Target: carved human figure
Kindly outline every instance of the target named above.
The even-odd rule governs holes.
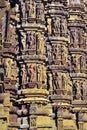
[[[52,57],[56,60],[58,55],[56,54],[58,53],[57,50],[57,45],[53,45],[53,56],[55,57]]]
[[[42,82],[42,74],[41,65],[39,65],[38,68],[38,81],[41,82]]]
[[[5,63],[6,73],[6,77],[10,78],[11,76],[11,60],[7,60]]]
[[[37,44],[37,48],[40,52],[42,55],[44,52],[44,37],[41,33],[37,33],[36,36]]]
[[[27,78],[28,82],[30,82],[36,81],[36,69],[35,65],[28,65],[27,68],[27,76],[28,80]]]
[[[77,65],[76,59],[76,56],[72,56],[71,58],[72,68],[73,73],[76,69]]]
[[[85,60],[83,56],[81,56],[80,59],[80,71],[81,73],[84,68],[85,70]]]
[[[55,36],[55,33],[59,34],[60,32],[60,18],[56,17],[53,19],[53,23],[51,24],[53,24],[52,29]]]
[[[61,28],[62,36],[63,34],[66,35],[67,31],[67,24],[66,19],[61,19]]]
[[[66,64],[66,56],[67,56],[66,52],[66,48],[63,46],[61,46],[61,61],[62,65]]]
[[[24,64],[22,64],[21,69],[22,82],[22,84],[25,84],[27,81],[27,73],[26,68]]]
[[[62,77],[62,88],[65,89],[66,84],[66,80],[63,74]]]
[[[73,89],[74,99],[78,99],[77,100],[81,99],[81,96],[80,85],[79,81],[75,81],[74,86],[73,84]]]
[[[36,15],[37,19],[39,19],[43,20],[44,18],[44,8],[43,4],[39,3],[41,4],[37,4],[37,8],[36,6],[37,10],[37,13],[36,11],[37,17]]]
[[[22,14],[22,18],[26,18],[26,12],[25,14],[26,9],[25,8],[25,4],[24,0],[21,2],[21,8]]]
[[[11,72],[11,78],[15,80],[16,80],[17,74],[17,68],[15,62],[11,64],[11,70],[12,74]]]
[[[60,88],[59,83],[59,78],[57,73],[53,73],[53,90],[59,89]]]
[[[75,30],[71,32],[71,44],[75,45],[76,39],[76,31]]]
[[[27,42],[26,43],[27,49],[35,49],[36,40],[36,36],[35,33],[30,32],[30,33],[27,34]]]
[[[50,91],[54,90],[53,89],[52,86],[53,88],[52,81],[52,74],[50,72],[48,75],[48,82]]]
[[[25,35],[22,31],[21,33],[21,38],[22,50],[25,50],[26,48],[26,33]]]
[[[31,0],[30,0],[26,2],[26,9],[27,17],[32,17],[34,14],[34,2]]]

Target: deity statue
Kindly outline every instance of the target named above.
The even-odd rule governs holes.
[[[61,22],[61,28],[62,36],[63,34],[66,35],[67,31],[67,23],[66,19],[62,19]]]
[[[31,82],[36,81],[36,66],[32,65],[27,65],[27,78],[28,82]]]
[[[74,99],[78,99],[77,100],[81,99],[81,93],[80,86],[80,82],[79,81],[75,81],[74,85],[73,86],[73,93]]]
[[[61,63],[62,65],[66,64],[66,57],[67,59],[66,48],[63,46],[61,46]]]
[[[80,57],[80,71],[82,72],[83,69],[85,69],[85,57],[81,56]]]
[[[37,4],[37,8],[36,6],[37,10],[37,19],[39,19],[43,20],[44,18],[44,8],[43,4],[39,3],[41,4]]]
[[[76,41],[76,31],[75,30],[71,32],[71,44],[73,44],[74,45]]]
[[[66,84],[66,80],[63,74],[62,77],[62,88],[65,89]]]
[[[27,2],[26,3],[25,7],[26,5],[26,9],[27,17],[32,17],[34,14],[34,2],[31,0],[30,0]]]
[[[26,37],[27,41],[26,43],[27,49],[35,49],[36,40],[36,36],[35,33],[30,32],[30,33],[27,34],[27,39]]]
[[[52,26],[53,24],[52,29],[55,36],[57,32],[58,35],[60,32],[60,18],[56,17],[53,19],[53,21]]]
[[[7,79],[8,78],[11,78],[11,64],[12,64],[10,59],[6,60],[5,62],[6,74]]]
[[[53,90],[52,85],[53,87],[52,82],[52,74],[50,72],[48,75],[48,80],[49,86],[48,86],[51,92]]]
[[[25,35],[22,31],[21,36],[21,38],[22,50],[25,50],[26,48],[26,33]]]
[[[56,60],[58,56],[57,47],[57,45],[53,45],[53,56],[55,57],[52,57]]]
[[[25,84],[27,81],[27,73],[25,65],[23,64],[21,67],[21,72],[22,80],[22,84]]]
[[[76,60],[76,56],[72,56],[71,59],[72,67],[72,71],[76,71],[75,70],[77,66]]]
[[[39,65],[38,68],[38,82],[42,82],[42,74],[41,65]]]
[[[60,88],[59,83],[59,78],[57,73],[53,73],[53,90],[59,89]]]
[[[25,2],[23,1],[22,0],[21,5],[22,17],[22,18],[26,18],[26,12],[25,14],[26,11],[25,6]]]

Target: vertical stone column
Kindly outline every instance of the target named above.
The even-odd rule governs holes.
[[[48,83],[50,94],[51,100],[53,103],[53,107],[55,115],[55,119],[57,123],[57,124],[56,123],[57,129],[63,129],[64,127],[67,127],[67,129],[70,129],[71,126],[73,121],[72,116],[71,118],[70,115],[70,102],[72,98],[72,90],[71,85],[72,87],[72,82],[69,76],[69,66],[70,68],[69,59],[69,53],[68,48],[69,44],[68,29],[67,27],[68,21],[67,22],[68,14],[66,9],[67,3],[67,1],[66,0],[63,4],[63,1],[59,2],[55,0],[56,1],[47,2],[45,6],[46,10],[46,16],[47,28],[46,32],[47,46],[48,64],[48,68],[47,69],[48,73],[48,77],[49,81]],[[59,125],[58,122],[60,122],[60,118],[58,115],[56,118],[56,109],[55,107],[61,108],[62,110],[61,118],[62,120],[62,126]],[[64,122],[64,121],[66,122],[70,116],[70,122],[70,123],[66,125]],[[73,122],[73,128],[77,129],[76,128],[75,124]],[[65,110],[69,112],[67,112],[67,118],[65,114],[65,112],[66,114]],[[59,113],[60,112],[58,108],[57,113]],[[67,102],[67,108],[64,104],[66,104]],[[61,126],[62,128],[60,128]],[[62,105],[63,104],[63,107]]]
[[[47,61],[45,50],[45,42],[44,35],[45,29],[44,5],[44,1],[40,0],[41,1],[35,0],[27,0],[23,1],[20,1],[20,7],[21,5],[20,12],[22,12],[21,23],[22,24],[19,24],[17,29],[19,33],[19,53],[18,57],[17,57],[20,68],[19,71],[19,79],[18,98],[18,105],[19,109],[18,112],[18,116],[19,128],[21,129],[23,128],[33,130],[33,129],[37,130],[44,129],[48,130],[49,129],[55,129],[52,123],[52,109],[48,99],[47,98],[49,94],[49,92],[47,89],[47,84],[46,65],[46,59]],[[25,105],[27,113],[25,115],[23,112],[22,106]],[[25,98],[23,96],[24,94]],[[23,8],[22,6],[23,4]]]
[[[79,113],[79,108],[82,111],[84,111],[85,105],[85,100],[84,96],[85,94],[84,89],[86,92],[85,87],[85,83],[87,82],[86,79],[86,63],[85,59],[86,59],[85,51],[86,47],[85,43],[86,43],[85,37],[86,33],[84,29],[85,29],[84,22],[84,20],[83,20],[85,17],[83,19],[82,15],[83,17],[82,13],[84,14],[83,6],[83,2],[80,1],[78,2],[75,1],[72,5],[70,2],[68,6],[69,10],[69,20],[68,18],[69,22],[68,25],[70,33],[70,43],[69,48],[71,59],[71,65],[70,76],[73,82],[73,99],[72,104],[74,107],[74,109],[73,110],[77,113],[75,114]],[[83,121],[82,119],[82,122],[78,121],[78,115],[76,118],[77,122],[77,126],[79,126],[79,129],[83,129],[81,125]],[[81,103],[82,105],[83,103],[83,109],[82,107]],[[80,15],[77,14],[79,13]],[[79,23],[79,27],[78,25]]]

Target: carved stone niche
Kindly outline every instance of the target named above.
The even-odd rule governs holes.
[[[35,54],[36,52],[36,36],[35,32],[27,32],[26,37],[26,51],[30,54]]]
[[[42,3],[38,3],[40,4],[37,4],[36,9],[36,13],[37,23],[42,23],[43,25],[44,21],[44,5]]]
[[[58,17],[56,17],[52,19],[52,26],[51,24],[52,28],[52,34],[55,36],[59,36],[60,34],[60,18]]]

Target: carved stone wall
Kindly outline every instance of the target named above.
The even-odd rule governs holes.
[[[87,78],[87,0],[23,0],[8,0],[1,0],[0,3],[0,129],[3,130],[67,130],[86,130],[87,128]]]

